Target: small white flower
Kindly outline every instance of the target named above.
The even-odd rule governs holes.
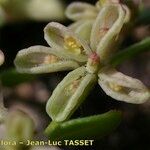
[[[20,72],[35,73],[50,72],[66,70],[71,69],[76,69],[69,73],[58,85],[54,91],[52,95],[48,101],[46,108],[47,112],[53,120],[58,121],[63,121],[69,118],[70,116],[83,101],[86,97],[89,92],[96,83],[98,77],[100,85],[105,92],[110,96],[115,99],[131,103],[142,103],[149,99],[150,95],[148,89],[144,86],[142,82],[136,79],[123,75],[123,74],[112,70],[115,68],[110,68],[107,63],[111,55],[114,53],[115,47],[118,43],[118,38],[121,31],[123,27],[126,22],[126,12],[124,8],[120,3],[115,4],[107,4],[102,7],[95,20],[92,24],[89,20],[82,24],[82,20],[76,24],[72,25],[72,28],[76,28],[77,24],[80,24],[77,30],[78,34],[71,29],[64,26],[58,23],[52,22],[47,25],[44,30],[44,35],[45,39],[51,48],[41,47],[42,46],[35,47],[31,47],[28,49],[23,50],[19,52],[15,60],[15,64],[17,68]],[[89,17],[85,11],[89,7],[92,11],[97,8],[87,5],[82,6],[83,11],[79,11],[79,15],[75,15],[75,20],[81,18],[78,18],[80,13]],[[89,38],[86,40],[87,33],[83,30],[82,30],[85,26],[89,28],[87,30],[89,34]],[[67,67],[62,63],[67,62]],[[92,27],[89,26],[90,23]]]

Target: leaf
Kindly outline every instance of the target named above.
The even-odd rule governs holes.
[[[121,112],[117,111],[109,111],[109,112],[102,114],[89,117],[82,118],[76,119],[61,123],[53,122],[50,123],[50,124],[45,131],[45,133],[51,141],[52,140],[60,140],[69,139],[73,140],[78,139],[99,139],[104,136],[111,133],[120,123],[121,119]]]
[[[7,87],[12,86],[13,86],[17,85],[21,83],[27,82],[35,80],[37,76],[28,74],[24,74],[24,73],[22,74],[17,72],[14,68],[10,68],[10,69],[4,71],[0,73],[0,76],[1,82],[3,86],[9,86]]]
[[[150,50],[150,37],[149,37],[145,39],[140,42],[130,46],[131,47],[129,47],[125,49],[120,52],[119,52],[115,55],[111,59],[109,62],[110,65],[114,67],[120,64],[129,59],[130,59],[135,56],[142,52],[145,52]]]

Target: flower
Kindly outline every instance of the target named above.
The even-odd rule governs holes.
[[[143,103],[150,98],[150,94],[148,89],[144,86],[142,82],[136,79],[127,76],[119,72],[107,65],[109,59],[115,49],[115,45],[117,45],[120,32],[126,22],[126,12],[124,8],[120,3],[114,4],[110,3],[103,6],[101,10],[98,14],[91,29],[89,41],[84,39],[85,38],[80,37],[81,34],[74,33],[71,29],[64,26],[58,23],[54,22],[50,23],[45,27],[44,31],[45,35],[45,39],[51,48],[40,46],[34,46],[23,50],[18,53],[16,57],[15,62],[16,67],[20,72],[33,73],[43,73],[75,69],[75,70],[71,72],[61,81],[53,92],[50,98],[47,103],[46,110],[50,117],[55,121],[60,122],[68,119],[71,115],[83,101],[86,97],[89,92],[96,83],[97,79],[99,84],[106,93],[108,95],[112,97],[117,100],[132,103]]]
[[[7,112],[6,108],[4,106],[3,102],[3,98],[1,86],[0,84],[0,124],[2,120],[3,121],[4,118]],[[0,67],[4,62],[4,55],[2,51],[0,49]]]
[[[26,1],[18,0],[0,0],[0,18],[1,16],[0,25],[6,24],[5,23],[17,21],[28,20],[46,21],[55,19],[56,20],[63,20],[65,19],[64,10],[64,5],[63,1],[59,0],[24,0]],[[54,11],[57,10],[56,12]]]
[[[12,110],[10,111],[5,119],[4,123],[0,125],[0,131],[1,135],[0,136],[0,140],[13,141],[17,144],[5,145],[0,145],[0,148],[3,150],[9,150],[7,149],[16,150],[21,150],[27,145],[27,141],[33,141],[33,140],[35,133],[35,123],[24,111],[17,109],[16,110]],[[39,150],[37,149],[44,150],[60,150],[60,149],[56,147],[46,146],[36,146],[30,145],[32,146],[29,146],[25,149],[32,150]]]
[[[74,2],[69,5],[66,10],[66,16],[73,21],[76,21],[70,25],[69,28],[75,32],[75,33],[80,34],[81,37],[89,41],[90,37],[90,33],[92,28],[92,26],[97,16],[104,6],[105,7],[107,5],[118,5],[120,2],[120,0],[99,0],[95,5],[95,6],[85,2]],[[127,23],[128,23],[130,19],[131,15],[129,8],[126,5],[122,4],[121,5],[123,8],[125,12],[126,10],[126,16],[124,20],[126,24]],[[112,16],[107,16],[110,17]]]

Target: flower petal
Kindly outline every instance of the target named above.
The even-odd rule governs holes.
[[[85,67],[81,67],[77,69],[68,74],[58,86],[57,86],[52,95],[48,101],[46,108],[47,112],[52,119],[53,120],[59,122],[63,121],[69,118],[72,114],[83,101],[86,97],[89,92],[95,83],[96,81],[96,76],[93,74],[88,74]]]
[[[99,72],[99,83],[102,88],[106,93],[108,95],[117,100],[126,102],[131,103],[139,104],[142,103],[147,102],[145,101],[150,100],[150,93],[149,91],[141,81],[137,79],[127,76],[121,73],[116,71],[115,69],[110,69],[112,70],[107,70]]]
[[[64,5],[63,1],[59,0],[41,0],[43,1],[39,0],[29,0],[26,5],[28,5],[24,8],[26,8],[26,12],[28,17],[35,20],[41,20],[39,21],[45,20],[43,21],[56,20],[61,20],[65,19],[64,10]]]
[[[4,55],[2,51],[0,49],[0,67],[4,62]]]
[[[3,101],[3,97],[1,87],[0,90],[0,124],[2,122],[7,114],[7,110],[4,106]]]
[[[67,17],[72,20],[75,21],[83,19],[92,19],[96,18],[98,11],[96,7],[90,4],[82,2],[76,2],[72,3],[67,7],[66,14]]]
[[[51,48],[46,47],[42,46],[33,46],[26,49],[19,51],[16,57],[14,62],[16,67],[19,72],[30,73],[47,73],[61,71],[67,70],[71,70],[76,68],[80,66],[74,61],[65,59],[65,56],[56,50],[54,50]]]
[[[86,40],[90,45],[90,38],[91,34],[92,26],[94,22],[94,20],[80,20],[82,21],[78,21],[69,26],[69,30],[70,29],[73,31],[83,39]]]
[[[77,34],[73,33],[70,29],[60,24],[55,22],[51,22],[45,27],[44,31],[45,35],[45,39],[50,46],[56,49],[61,51],[70,58],[80,62],[86,62],[87,60],[87,53],[88,55],[91,51],[89,47],[87,42],[80,38]]]
[[[131,15],[130,9],[125,5],[122,5],[122,6],[126,12],[125,23],[128,23],[130,21]]]
[[[116,41],[116,39],[123,26],[125,17],[125,12],[121,5],[117,4],[119,5],[105,5],[100,12],[93,26],[91,36],[91,44],[92,50],[97,50],[97,52],[99,55],[102,61],[110,54],[110,51],[112,51],[112,43],[113,45]]]
[[[33,139],[33,137],[35,129],[34,123],[33,121],[28,115],[21,111],[15,110],[17,111],[12,111],[9,113],[8,114],[6,119],[5,121],[7,136],[6,134],[6,139],[9,141],[16,141],[18,143],[19,141],[23,141],[21,142],[26,143],[27,140],[29,140]],[[14,145],[14,149],[16,149],[17,145]]]

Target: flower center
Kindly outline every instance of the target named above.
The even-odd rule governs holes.
[[[88,60],[86,68],[88,72],[92,73],[96,73],[98,71],[100,63],[100,59],[97,53],[95,52],[94,52],[90,54]]]
[[[84,48],[82,46],[77,40],[70,36],[68,36],[64,38],[65,45],[64,43],[65,50],[66,49],[76,54],[80,54],[83,53]]]
[[[82,80],[82,78],[83,77],[79,78],[74,81],[67,87],[66,86],[65,92],[66,90],[66,95],[69,96],[75,93],[78,87]]]
[[[47,55],[44,59],[43,63],[46,64],[50,64],[58,62],[60,60],[57,56],[53,55]]]

